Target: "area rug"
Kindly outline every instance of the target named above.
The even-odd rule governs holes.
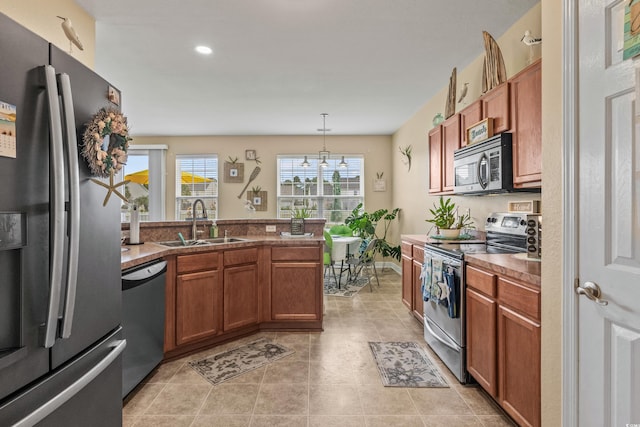
[[[354,281],[347,282],[346,274],[342,277],[340,287],[339,288],[332,274],[328,273],[324,278],[324,295],[347,297],[352,297],[360,291],[363,287],[368,286],[368,281],[366,277],[360,277]]]
[[[219,353],[201,360],[189,362],[190,367],[192,368],[207,380],[214,385],[218,384],[294,353],[295,351],[278,344],[273,343],[265,337],[243,346]]]
[[[369,345],[381,376],[384,387],[413,387],[417,388],[432,387],[449,387],[445,379],[430,359],[425,350],[419,346],[416,342],[369,342]]]

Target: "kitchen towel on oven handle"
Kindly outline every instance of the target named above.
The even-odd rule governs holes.
[[[431,297],[431,280],[432,282],[431,275],[432,275],[431,258],[426,256],[422,265],[420,277],[421,281],[421,290],[424,302],[428,301]]]
[[[458,308],[459,304],[459,289],[458,282],[456,278],[452,269],[448,269],[447,271],[443,272],[443,276],[447,286],[448,312],[449,318],[455,318],[459,317],[459,312]]]

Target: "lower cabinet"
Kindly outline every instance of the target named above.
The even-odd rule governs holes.
[[[412,243],[402,242],[401,245],[402,284],[402,303],[410,310],[412,311],[414,294],[413,272]]]
[[[540,290],[536,286],[524,283],[512,278],[505,277],[475,265],[467,264],[466,271],[466,324],[467,368],[469,372],[478,382],[520,426],[541,426],[541,390],[540,381],[541,363]]]
[[[404,240],[401,244],[402,282],[402,302],[412,313],[417,320],[423,323],[423,317],[424,305],[421,286],[422,282],[420,277],[421,273],[422,265],[424,261],[424,252],[423,245],[417,245]]]
[[[223,330],[227,331],[249,325],[253,325],[259,323],[259,286],[257,258],[257,249],[250,250],[230,251],[224,253],[225,259],[223,289]],[[235,265],[227,266],[227,260],[233,257],[239,265]]]
[[[217,271],[217,256],[205,256],[196,263],[193,255],[177,257],[178,274],[175,283],[176,287],[175,298],[175,345],[181,345],[218,335],[221,331],[221,323],[222,289],[219,271]],[[185,271],[198,270],[205,270],[197,272],[181,273]]]
[[[322,249],[317,247],[300,247],[296,248],[274,247],[271,253],[271,271],[269,299],[269,321],[321,321],[323,309],[322,276],[322,265],[319,261]]]
[[[424,250],[421,246],[413,245],[413,258],[412,262],[413,270],[413,289],[414,295],[412,307],[414,316],[421,321],[423,321],[424,303],[422,289],[422,281],[421,277],[422,265],[424,261]]]

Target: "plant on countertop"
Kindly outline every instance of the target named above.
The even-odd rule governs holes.
[[[396,208],[391,211],[384,209],[379,209],[373,212],[369,213],[362,209],[363,204],[361,202],[350,214],[346,219],[345,223],[354,233],[360,237],[366,242],[373,238],[379,239],[373,252],[382,254],[383,257],[391,257],[400,261],[401,249],[400,245],[394,246],[390,245],[386,239],[387,233],[392,221],[397,218],[401,208]],[[384,221],[383,231],[381,235],[377,234],[377,226],[380,221]]]
[[[439,204],[434,203],[434,209],[429,209],[433,217],[432,219],[424,220],[433,224],[439,229],[459,229],[473,227],[473,220],[472,222],[469,212],[460,216],[457,215],[457,208],[454,202],[452,202],[450,197],[445,200],[441,195],[439,199]]]

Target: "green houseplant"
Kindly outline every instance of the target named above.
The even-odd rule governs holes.
[[[366,242],[373,238],[378,239],[374,252],[382,254],[383,257],[392,257],[397,260],[400,260],[401,252],[401,245],[393,246],[386,240],[387,233],[392,221],[396,219],[400,211],[400,208],[396,208],[391,211],[384,209],[379,209],[370,213],[363,210],[363,205],[361,202],[349,215],[345,220],[345,224],[353,231],[354,235],[358,235]],[[379,221],[383,222],[381,233],[377,232]]]
[[[458,208],[450,198],[444,199],[441,195],[438,204],[434,203],[434,208],[429,210],[433,217],[425,221],[435,225],[436,226],[440,235],[446,238],[457,238],[459,235],[462,228],[472,227],[473,223],[469,213],[461,215],[457,215]]]

